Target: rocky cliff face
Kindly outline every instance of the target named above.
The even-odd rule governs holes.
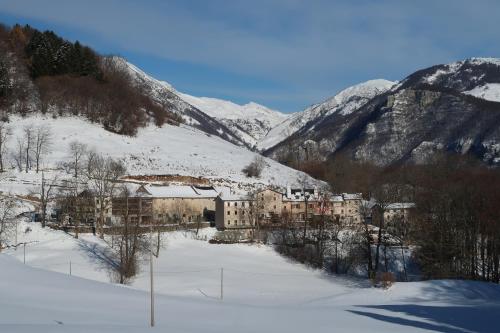
[[[303,159],[320,157],[324,158],[343,152],[349,154],[353,159],[372,162],[384,166],[396,163],[410,161],[420,163],[426,162],[436,151],[446,151],[474,155],[489,164],[500,165],[500,103],[473,96],[470,92],[487,85],[500,83],[500,60],[475,58],[446,65],[435,66],[412,74],[387,92],[377,96],[350,114],[333,113],[314,126],[314,130],[302,129],[280,144],[267,151],[268,155],[278,158],[290,150]]]

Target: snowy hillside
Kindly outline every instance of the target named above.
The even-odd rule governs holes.
[[[500,102],[500,83],[490,83],[481,86],[475,87],[475,88],[465,92],[465,94],[467,94],[480,98],[487,100],[496,102]]]
[[[252,147],[273,128],[289,117],[284,114],[253,102],[244,105],[240,105],[227,101],[214,98],[202,97],[196,97],[185,94],[179,94],[183,99],[200,110],[223,123],[243,140]]]
[[[321,157],[334,157],[339,151],[355,160],[372,163],[383,166],[409,161],[417,163],[426,163],[438,152],[454,153],[474,156],[487,164],[496,165],[500,162],[499,152],[500,124],[499,112],[500,106],[498,102],[500,79],[500,59],[490,58],[472,58],[444,65],[437,65],[417,71],[406,77],[383,94],[379,94],[359,107],[355,103],[364,99],[353,100],[355,108],[330,108],[338,102],[334,99],[326,102],[324,107],[314,106],[306,111],[329,114],[325,117],[319,117],[310,121],[286,141],[265,151],[266,155],[278,158],[292,149],[297,152],[300,158],[306,159],[310,156]],[[478,97],[470,99],[469,94]]]
[[[326,275],[286,260],[266,246],[246,245],[212,245],[200,240],[195,240],[181,232],[168,234],[167,245],[154,261],[156,294],[155,301],[157,330],[172,332],[304,332],[312,329],[316,332],[332,332],[332,326],[338,332],[473,332],[492,333],[497,331],[496,319],[500,308],[500,287],[494,284],[462,281],[437,281],[397,283],[388,290],[372,288],[364,281]],[[26,265],[22,265],[23,249],[11,249],[0,257],[0,331],[10,333],[31,332],[149,332],[148,262],[144,259],[140,274],[128,288],[110,284],[106,268],[99,259],[105,244],[89,234],[78,240],[65,233],[42,228],[37,224],[30,223],[31,233],[22,232],[27,224],[19,225],[20,241],[38,241],[26,247]],[[220,300],[220,267],[224,267],[224,299]],[[72,261],[71,277],[68,269]]]
[[[174,174],[205,177],[220,183],[234,186],[238,183],[257,184],[274,184],[282,186],[295,183],[302,173],[284,166],[270,159],[265,159],[267,165],[264,169],[260,179],[248,178],[240,171],[253,160],[257,155],[245,148],[236,146],[220,138],[185,125],[179,127],[166,125],[160,128],[153,125],[140,129],[136,137],[131,137],[115,134],[105,130],[100,126],[76,117],[59,117],[55,119],[51,117],[35,116],[24,118],[12,116],[9,124],[13,132],[9,147],[14,150],[16,138],[22,136],[22,130],[26,125],[45,126],[49,127],[53,135],[53,144],[49,153],[44,160],[44,167],[53,168],[69,158],[68,149],[70,142],[77,140],[104,154],[124,160],[129,174],[134,175],[163,175]],[[31,176],[21,173],[19,177],[26,180]],[[8,185],[3,185],[1,190],[5,190]]]
[[[268,149],[279,143],[301,129],[310,130],[314,128],[312,124],[317,122],[334,113],[338,113],[342,115],[347,115],[353,112],[365,104],[372,98],[390,89],[394,84],[394,82],[381,79],[367,81],[348,88],[340,92],[336,95],[319,104],[312,105],[303,111],[293,114],[283,122],[271,130],[264,138],[259,141],[257,147],[262,150]]]
[[[139,68],[128,62],[124,58],[115,57],[113,60],[126,69],[129,73],[135,84],[154,100],[161,105],[166,107],[171,111],[181,116],[187,125],[198,129],[212,135],[218,136],[225,140],[235,144],[243,146],[246,143],[228,129],[225,125],[189,104],[180,97],[178,92],[167,82],[158,80],[147,74]]]
[[[269,130],[286,119],[286,115],[253,102],[243,105],[239,105],[232,102],[214,98],[202,97],[197,97],[179,92],[171,85],[164,81],[157,80],[132,64],[121,58],[115,58],[115,60],[125,66],[138,85],[145,88],[146,92],[156,101],[162,105],[168,105],[173,112],[181,115],[188,125],[192,126],[208,133],[219,136],[226,140],[239,145],[245,145],[249,147],[254,147],[259,139],[266,135]]]
[[[500,58],[470,58],[460,61],[458,61],[447,64],[438,65],[418,71],[411,75],[401,82],[400,86],[404,88],[418,83],[431,85],[437,87],[442,87],[469,94],[477,97],[495,101],[494,96],[498,94],[498,84],[500,84]]]

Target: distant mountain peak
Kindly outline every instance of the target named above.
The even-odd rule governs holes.
[[[258,148],[265,150],[277,144],[299,131],[306,130],[310,130],[314,128],[314,124],[334,113],[338,113],[345,116],[355,111],[375,96],[389,90],[396,83],[383,79],[376,79],[360,83],[342,90],[333,96],[320,103],[312,105],[303,111],[292,114],[284,121],[269,132],[258,144]]]

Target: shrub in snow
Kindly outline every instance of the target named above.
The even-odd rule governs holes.
[[[248,177],[252,177],[259,178],[265,165],[265,162],[262,156],[256,156],[252,162],[250,164],[243,168],[243,173]]]

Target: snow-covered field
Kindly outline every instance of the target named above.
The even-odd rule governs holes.
[[[69,144],[76,140],[103,154],[124,160],[128,173],[134,175],[158,175],[177,174],[191,176],[199,176],[234,184],[244,183],[251,184],[272,184],[283,186],[294,185],[303,174],[269,159],[265,159],[267,165],[264,169],[260,178],[248,178],[241,171],[258,155],[248,150],[188,126],[174,126],[166,125],[160,128],[152,125],[140,129],[136,137],[123,136],[106,131],[99,124],[92,124],[85,120],[77,117],[62,117],[54,118],[37,115],[24,118],[11,115],[9,123],[13,133],[7,147],[14,152],[18,137],[22,137],[23,128],[28,125],[50,127],[53,135],[50,152],[43,160],[43,168],[55,168],[62,161],[69,161]],[[23,183],[36,182],[40,175],[33,175],[11,171],[10,173],[3,174],[0,180],[0,191],[6,192],[11,188],[22,187]]]
[[[267,246],[245,245],[212,245],[180,232],[167,234],[166,246],[155,261],[156,305],[156,319],[158,331],[181,332],[323,332],[497,332],[496,318],[500,310],[500,286],[492,284],[460,281],[434,281],[396,284],[388,290],[372,288],[365,281],[325,275],[282,258]],[[147,262],[143,262],[141,274],[127,287],[109,284],[109,274],[97,257],[105,244],[89,234],[78,240],[62,232],[45,229],[34,223],[19,225],[18,240],[31,242],[26,249],[26,265],[22,265],[23,249],[10,249],[0,256],[0,332],[147,332],[149,304]],[[224,300],[220,300],[220,267],[224,267]],[[213,231],[206,229],[202,232],[209,237]],[[33,231],[23,233],[28,224]],[[68,276],[70,260],[72,276]]]

